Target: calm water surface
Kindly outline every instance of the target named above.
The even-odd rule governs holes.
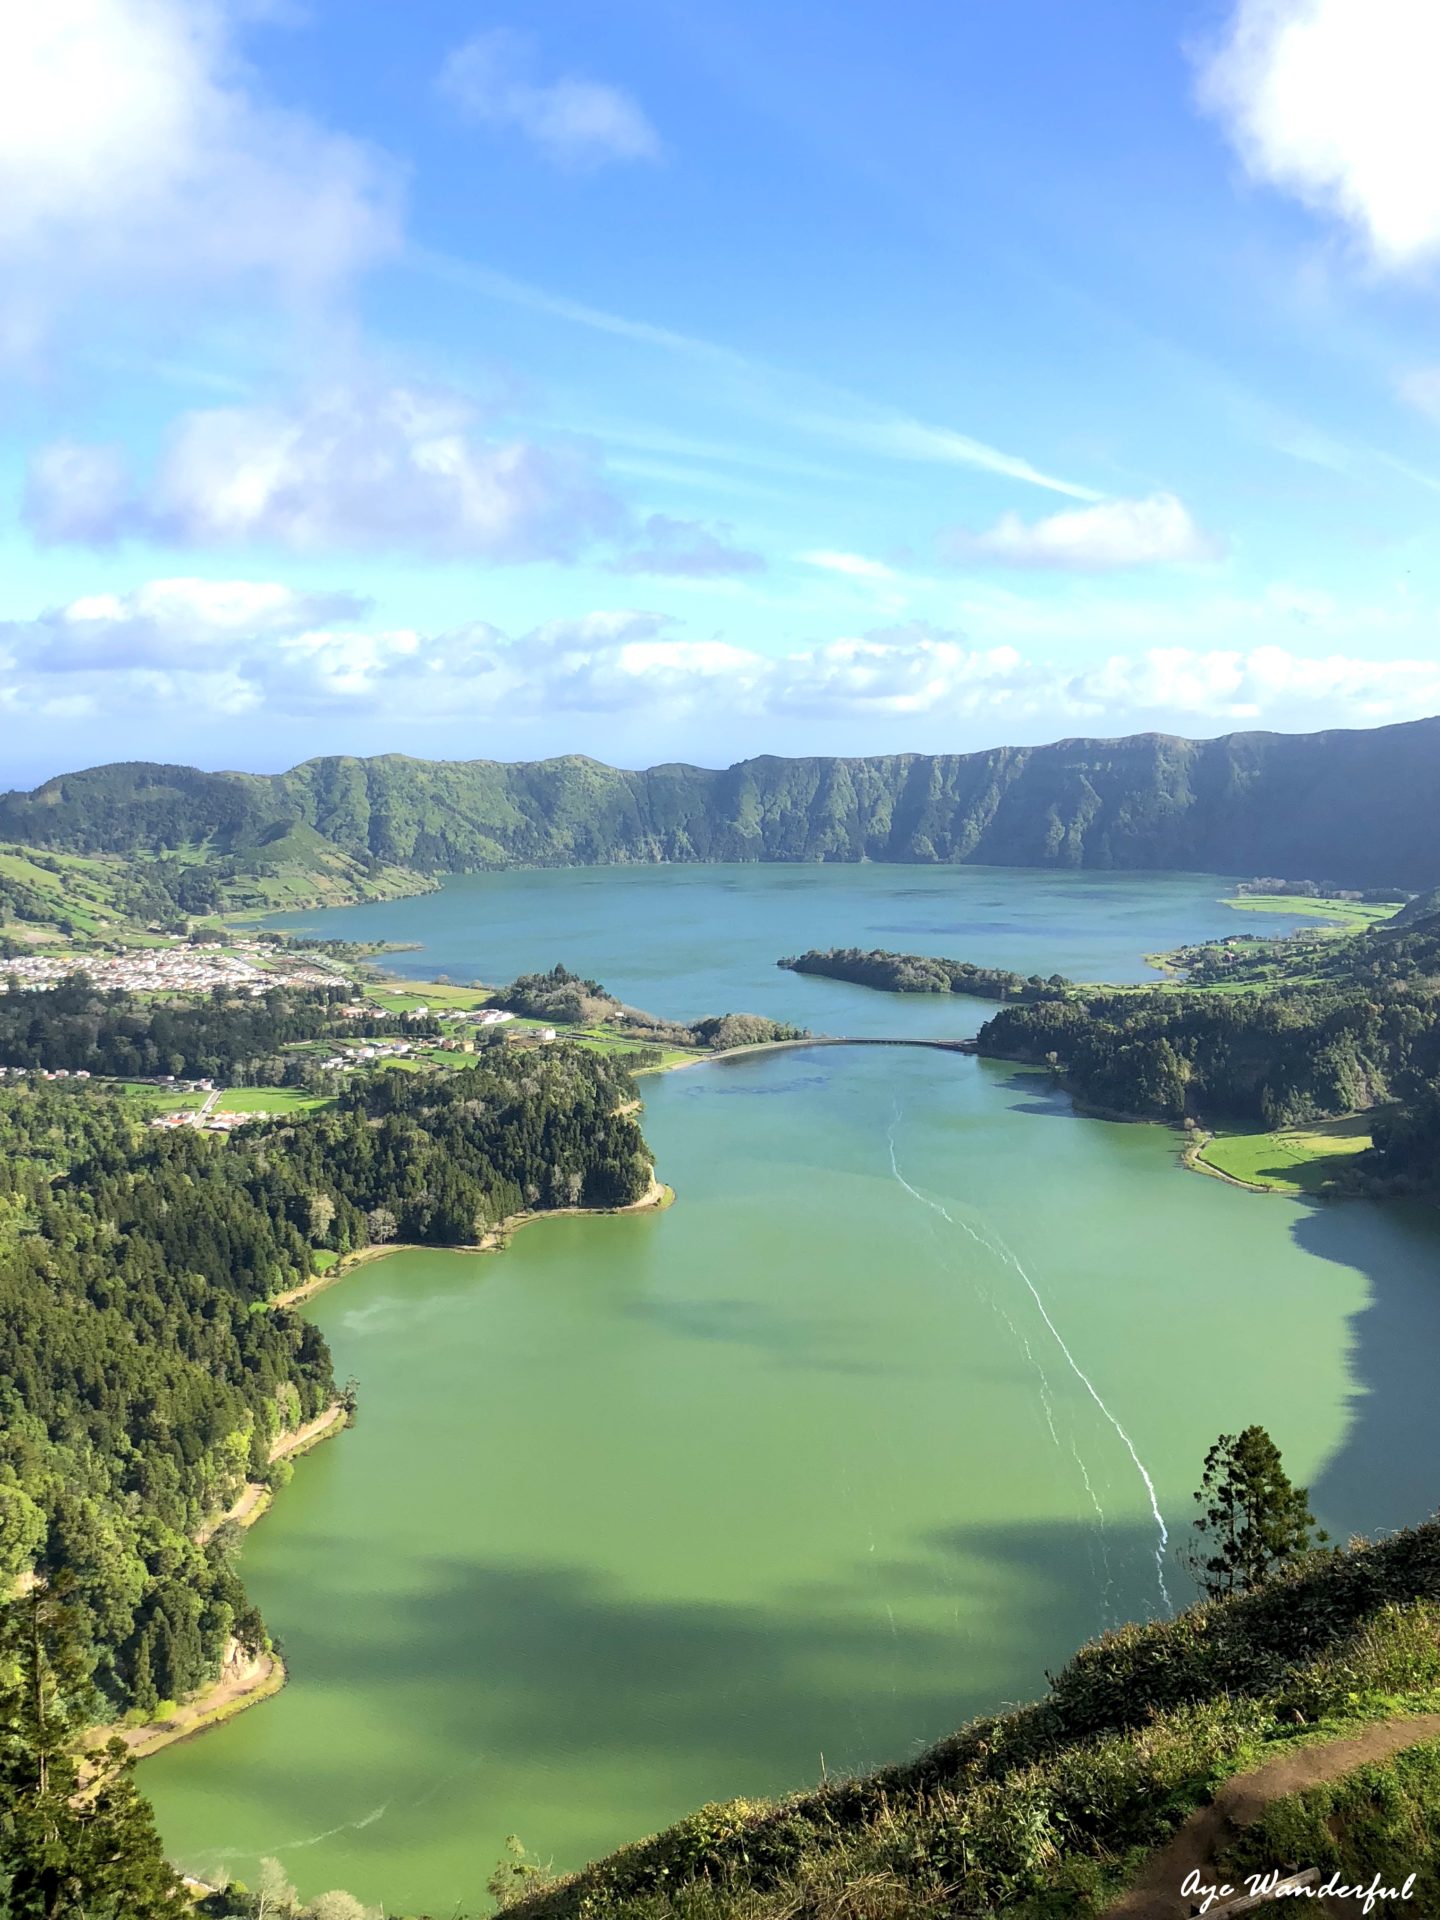
[[[699,1067],[645,1081],[645,1128],[678,1203],[661,1216],[544,1222],[496,1257],[405,1253],[358,1271],[310,1309],[363,1394],[357,1427],[311,1456],[245,1548],[245,1576],[287,1654],[292,1682],[277,1700],[141,1769],[172,1854],[195,1872],[252,1877],[261,1855],[277,1854],[307,1896],[338,1883],[393,1911],[483,1906],[483,1884],[509,1833],[566,1867],[712,1798],[767,1793],[913,1751],[973,1713],[1032,1695],[1081,1638],[1187,1596],[1171,1547],[1188,1526],[1200,1459],[1217,1433],[1257,1419],[1269,1425],[1333,1532],[1404,1523],[1434,1507],[1440,1426],[1427,1360],[1440,1344],[1440,1239],[1423,1213],[1256,1198],[1179,1171],[1169,1133],[1074,1118],[1041,1078],[950,1054],[834,1050]],[[476,876],[425,898],[302,918],[330,934],[424,941],[396,970],[496,980],[561,958],[657,1013],[772,1012],[832,1033],[970,1032],[988,1011],[976,1002],[897,998],[777,971],[775,957],[811,945],[885,945],[1082,978],[1144,978],[1143,952],[1250,925],[1219,905],[1216,880],[890,869],[677,868]]]

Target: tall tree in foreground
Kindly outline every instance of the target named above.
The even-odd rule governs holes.
[[[1197,1540],[1186,1558],[1200,1585],[1210,1598],[1249,1590],[1261,1584],[1277,1566],[1329,1537],[1317,1529],[1305,1488],[1295,1487],[1285,1473],[1279,1450],[1264,1427],[1253,1424],[1238,1435],[1221,1435],[1206,1456],[1201,1488],[1193,1496],[1203,1511],[1194,1523]]]
[[[77,1745],[95,1705],[88,1664],[72,1613],[52,1590],[39,1586],[0,1609],[0,1910],[11,1920],[166,1920],[187,1910],[185,1889],[164,1858],[149,1807],[134,1787],[131,1756],[118,1739],[87,1761],[88,1779],[82,1784]]]

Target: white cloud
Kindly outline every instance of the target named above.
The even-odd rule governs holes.
[[[103,449],[45,448],[31,464],[24,517],[41,540],[104,543],[138,532],[186,546],[269,545],[297,552],[401,550],[443,557],[510,561],[569,558],[592,536],[617,530],[623,516],[583,444],[487,437],[472,405],[453,393],[415,387],[340,388],[294,407],[204,409],[182,416],[148,485],[122,489]]]
[[[960,531],[950,536],[947,543],[955,557],[985,559],[1016,567],[1090,571],[1104,571],[1216,558],[1218,545],[1200,529],[1183,503],[1173,494],[1159,493],[1142,499],[1116,499],[1081,508],[1064,510],[1034,522],[1024,523],[1017,514],[1007,513],[989,530],[976,534]]]
[[[31,666],[46,672],[66,673],[95,670],[122,672],[159,667],[211,670],[216,656],[243,655],[267,643],[301,634],[323,621],[352,621],[364,615],[368,603],[349,592],[298,592],[280,583],[173,578],[153,581],[123,594],[105,593],[82,596],[27,623],[0,623],[0,638],[19,648]]]
[[[1238,607],[1228,626],[1212,606],[1214,629],[1245,635],[1223,647],[1173,640],[1096,650],[1078,667],[1026,642],[915,623],[833,638],[775,654],[716,636],[697,636],[663,613],[627,607],[550,621],[514,638],[481,620],[436,633],[365,625],[365,605],[345,593],[299,594],[274,582],[170,580],[117,596],[92,595],[29,621],[0,624],[0,704],[16,715],[167,712],[251,714],[271,722],[322,716],[413,725],[497,718],[534,728],[616,721],[650,728],[657,758],[681,723],[703,725],[716,737],[743,743],[759,726],[844,728],[871,750],[924,737],[944,744],[972,722],[989,741],[1152,727],[1209,733],[1239,727],[1373,724],[1440,711],[1439,623],[1432,608],[1415,618],[1402,647],[1367,658],[1350,647],[1288,644],[1275,635],[1284,622],[1317,636],[1342,616],[1332,604],[1292,591]]]
[[[1222,649],[1157,648],[1138,655],[1117,655],[1071,680],[1067,691],[1077,713],[1158,712],[1244,725],[1276,715],[1333,716],[1329,724],[1373,724],[1440,711],[1440,665],[1433,659],[1368,660],[1339,654],[1318,657],[1297,654],[1272,643],[1244,652]]]
[[[702,523],[682,520],[658,513],[648,517],[642,530],[645,543],[626,552],[613,564],[613,570],[621,573],[663,575],[701,579],[753,574],[765,570],[766,562],[759,553],[735,545],[726,526],[713,531]]]
[[[47,0],[0,8],[0,265],[6,290],[0,304],[0,349],[34,343],[61,309],[84,306],[98,294],[164,298],[178,288],[257,282],[309,297],[389,250],[398,242],[398,175],[390,162],[366,146],[263,99],[234,51],[239,0]]]
[[[888,580],[894,577],[892,569],[883,562],[850,552],[822,549],[801,553],[796,557],[803,563],[848,577],[877,580]]]
[[[1440,65],[1440,10],[1432,0],[1238,0],[1222,40],[1202,55],[1198,87],[1202,104],[1221,119],[1252,177],[1284,190],[1357,231],[1377,263],[1392,269],[1412,265],[1440,252],[1440,115],[1436,111],[1435,84]]]
[[[447,56],[438,85],[472,121],[520,130],[553,160],[565,166],[588,167],[614,160],[657,160],[662,152],[658,134],[637,102],[619,88],[571,74],[543,84],[534,79],[533,47],[527,38],[502,27],[477,34]]]

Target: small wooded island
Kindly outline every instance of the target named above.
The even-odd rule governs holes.
[[[810,950],[798,956],[781,958],[776,965],[793,972],[833,978],[896,993],[952,993],[999,1001],[1036,1002],[1060,998],[1072,983],[1057,973],[1047,979],[945,958],[854,948]]]

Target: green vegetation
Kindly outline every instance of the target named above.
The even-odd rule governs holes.
[[[1003,1008],[982,1027],[977,1042],[983,1053],[1049,1066],[1090,1107],[1121,1115],[1228,1128],[1226,1135],[1196,1150],[1200,1163],[1258,1185],[1313,1192],[1335,1186],[1386,1192],[1440,1191],[1440,914],[1407,915],[1352,936],[1295,936],[1280,942],[1227,941],[1181,951],[1188,976],[1184,986],[1080,990],[1041,1004]]]
[[[67,1576],[100,1691],[114,1714],[178,1699],[213,1675],[227,1643],[262,1648],[265,1628],[239,1585],[227,1530],[206,1531],[246,1481],[270,1482],[276,1437],[315,1417],[335,1396],[329,1356],[319,1332],[289,1312],[261,1310],[336,1255],[397,1240],[434,1245],[472,1245],[512,1214],[558,1207],[628,1205],[649,1190],[652,1162],[634,1118],[634,1085],[619,1064],[565,1045],[532,1054],[492,1047],[467,1070],[444,1075],[354,1075],[331,1110],[277,1114],[270,1126],[223,1139],[197,1131],[148,1128],[142,1104],[83,1085],[17,1081],[0,1088],[0,1594],[31,1578]]]
[[[1059,997],[1072,984],[1061,975],[1052,975],[1049,980],[943,958],[846,948],[822,951],[813,950],[777,961],[777,966],[799,973],[839,979],[896,993],[953,993],[1001,1001],[1034,1001]]]
[[[1265,1428],[1253,1424],[1238,1435],[1221,1435],[1206,1457],[1201,1486],[1194,1496],[1202,1511],[1193,1524],[1197,1539],[1189,1563],[1200,1587],[1211,1599],[1252,1591],[1273,1575],[1278,1568],[1311,1548],[1316,1526],[1308,1504],[1308,1489],[1294,1487],[1284,1470],[1279,1451]]]
[[[596,981],[581,978],[561,964],[543,974],[526,975],[491,996],[491,1003],[537,1023],[573,1024],[584,1029],[593,1040],[638,1043],[646,1049],[646,1066],[661,1064],[651,1053],[699,1051],[722,1052],[741,1047],[809,1037],[806,1029],[760,1016],[736,1013],[709,1017],[687,1025],[624,1006]]]
[[[1154,734],[956,755],[894,755],[863,759],[761,757],[720,771],[673,764],[630,773],[578,756],[516,764],[324,757],[268,777],[122,762],[49,781],[32,793],[0,795],[0,836],[45,852],[144,856],[146,874],[181,911],[192,914],[366,898],[427,886],[432,875],[476,868],[668,861],[881,861],[1234,872],[1237,847],[1279,873],[1323,869],[1352,890],[1432,886],[1437,881],[1429,822],[1440,808],[1440,721],[1423,721],[1370,731],[1297,736],[1254,734],[1197,742]]]
[[[0,847],[0,958],[68,946],[152,944],[155,937],[143,933],[141,923],[154,919],[173,920],[174,907],[164,888],[151,880],[143,867],[114,856],[80,857],[72,853],[43,852],[18,846]]]
[[[1348,1162],[1372,1146],[1371,1121],[1367,1116],[1356,1115],[1335,1120],[1315,1122],[1306,1127],[1270,1131],[1216,1132],[1195,1150],[1194,1162],[1251,1187],[1291,1195],[1315,1195],[1344,1171]]]
[[[334,1103],[329,1099],[291,1088],[260,1087],[226,1089],[218,1105],[222,1111],[279,1114],[317,1111]]]
[[[396,1023],[384,1015],[343,1017],[337,1009],[351,997],[347,985],[321,990],[276,988],[257,999],[219,991],[205,997],[145,999],[124,992],[100,990],[80,974],[43,993],[0,992],[0,1065],[24,1070],[61,1068],[117,1078],[170,1076],[266,1087],[285,1085],[290,1074],[303,1074],[302,1058],[290,1052],[305,1040],[342,1038],[356,1040],[381,1036]],[[405,1021],[405,1031],[412,1038],[437,1038],[439,1023],[422,1017]]]
[[[1258,912],[1281,912],[1292,915],[1310,916],[1330,921],[1347,930],[1388,922],[1398,914],[1401,902],[1380,903],[1348,898],[1309,897],[1289,894],[1240,894],[1225,898],[1223,904],[1239,911]]]
[[[1079,1652],[1036,1705],[974,1723],[920,1757],[860,1779],[832,1781],[778,1803],[738,1801],[704,1808],[655,1838],[638,1842],[552,1887],[521,1896],[508,1911],[541,1920],[912,1920],[912,1915],[974,1920],[1002,1913],[1014,1920],[1093,1920],[1220,1781],[1274,1754],[1388,1717],[1437,1709],[1440,1695],[1440,1523],[1378,1541],[1316,1553],[1282,1566],[1253,1591],[1199,1604],[1169,1621],[1122,1628]]]
[[[1269,1873],[1277,1861],[1303,1861],[1318,1868],[1324,1881],[1337,1869],[1344,1884],[1368,1887],[1377,1879],[1383,1887],[1399,1889],[1413,1872],[1415,1878],[1407,1898],[1379,1900],[1370,1909],[1376,1920],[1440,1913],[1440,1740],[1418,1743],[1384,1762],[1364,1765],[1341,1778],[1277,1800],[1221,1855],[1220,1866],[1227,1881],[1242,1887],[1249,1875]]]
[[[151,1920],[184,1914],[189,1902],[178,1877],[165,1862],[149,1808],[134,1789],[133,1764],[118,1738],[91,1761],[84,1793],[77,1747],[98,1706],[77,1618],[57,1594],[38,1587],[0,1610],[0,1909],[12,1920]]]

